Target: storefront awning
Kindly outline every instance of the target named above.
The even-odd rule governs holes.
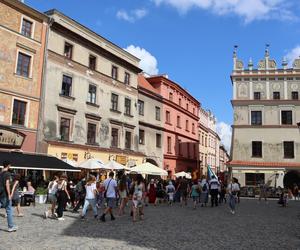
[[[61,171],[80,172],[80,170],[61,160],[53,156],[51,156],[43,154],[39,154],[19,152],[11,151],[0,151],[0,167],[2,168],[3,161],[9,161],[11,164],[11,168],[14,169],[23,169],[40,170]]]

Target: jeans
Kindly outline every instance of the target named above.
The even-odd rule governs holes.
[[[13,228],[15,226],[13,220],[13,213],[12,200],[9,200],[8,202],[7,198],[2,198],[4,199],[1,199],[0,203],[0,207],[2,207],[6,209],[7,218],[8,228]]]
[[[64,217],[63,216],[63,212],[67,202],[67,195],[65,191],[59,191],[58,197],[57,200],[58,207],[57,208],[57,212],[58,218]]]
[[[229,205],[232,211],[235,211],[236,200],[236,196],[231,194],[229,196]]]
[[[85,200],[82,212],[82,216],[85,216],[86,214],[87,209],[89,205],[91,205],[95,216],[98,214],[97,208],[96,205],[96,200],[94,199],[85,199]]]

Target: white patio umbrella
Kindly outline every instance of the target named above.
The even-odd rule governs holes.
[[[105,169],[105,165],[104,164],[101,160],[92,158],[93,159],[89,159],[83,162],[82,162],[75,167],[91,170],[104,169]]]
[[[131,169],[113,160],[111,160],[103,166],[105,166],[105,169],[116,170],[129,170]]]
[[[190,173],[189,173],[182,171],[177,173],[174,175],[178,178],[179,177],[186,177],[187,179],[191,179],[192,178]]]
[[[129,172],[134,173],[144,174],[153,175],[166,176],[168,175],[167,171],[152,164],[148,162],[146,162],[130,169],[131,171]]]
[[[63,160],[63,161],[70,165],[74,167],[78,164],[76,163],[78,162],[68,159],[69,158]]]

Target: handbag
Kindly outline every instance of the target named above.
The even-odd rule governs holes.
[[[104,194],[104,198],[107,198],[107,191],[109,187],[110,183],[112,179],[111,178],[106,189],[105,190]]]

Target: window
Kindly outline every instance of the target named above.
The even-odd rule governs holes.
[[[294,158],[294,142],[292,141],[285,141],[284,144],[284,158]]]
[[[166,123],[169,123],[170,125],[170,112],[168,111],[166,111]]]
[[[131,149],[131,132],[127,131],[126,130],[125,137],[125,148],[127,149]]]
[[[173,93],[169,93],[169,100],[172,101],[173,101]]]
[[[171,137],[167,137],[167,152],[170,153],[171,153]]]
[[[280,98],[280,92],[273,92],[273,99],[279,100]]]
[[[251,111],[251,125],[262,125],[262,112],[260,111]]]
[[[96,57],[92,55],[90,55],[89,58],[89,67],[91,70],[95,70],[96,68]]]
[[[70,124],[71,120],[67,118],[63,118],[63,116],[60,121],[60,132],[61,140],[65,141],[69,141],[70,139]]]
[[[292,111],[281,111],[281,121],[282,125],[292,125]]]
[[[72,59],[73,49],[73,45],[69,44],[70,43],[65,42],[64,51],[64,56],[68,58],[68,59]]]
[[[182,101],[180,97],[179,99],[179,106],[183,105],[182,104]]]
[[[22,24],[22,29],[21,31],[22,35],[26,36],[27,37],[31,37],[32,35],[32,27],[33,23],[30,21],[26,19],[23,19]]]
[[[96,142],[96,125],[91,123],[88,123],[87,139],[87,143],[90,144],[95,144]]]
[[[96,104],[96,91],[97,89],[95,85],[90,84],[89,86],[88,97],[88,102],[91,103]]]
[[[125,115],[131,115],[131,100],[127,98],[125,98]]]
[[[124,82],[126,85],[130,85],[130,74],[127,72],[125,72],[125,75]]]
[[[182,142],[179,138],[178,140],[178,152],[179,156],[182,156]]]
[[[63,74],[63,79],[62,86],[61,95],[67,96],[71,96],[72,88],[72,77],[71,77],[64,75]]]
[[[264,184],[265,182],[265,174],[263,173],[246,173],[245,176],[246,182],[246,186],[258,186],[256,185]]]
[[[177,116],[177,127],[181,128],[181,123],[180,116]]]
[[[145,131],[143,130],[139,130],[139,144],[143,144],[144,146],[145,142]]]
[[[144,113],[144,101],[138,100],[138,107],[139,115],[142,115],[143,117]]]
[[[190,121],[186,120],[186,128],[185,126],[186,131],[189,131],[189,122]]]
[[[27,55],[23,53],[19,52],[18,55],[17,70],[16,74],[20,76],[29,77],[30,73],[31,56]]]
[[[195,125],[196,124],[192,123],[192,133],[195,133]]]
[[[160,107],[155,107],[155,116],[157,121],[160,121]]]
[[[156,147],[161,148],[161,134],[156,134]]]
[[[112,66],[112,75],[111,75],[114,80],[117,80],[118,76],[118,68],[116,66]]]
[[[19,125],[25,126],[23,125],[25,125],[26,107],[27,103],[23,101],[17,100],[15,98],[14,102],[13,107],[12,124]]]
[[[293,91],[292,94],[292,100],[298,100],[299,99],[298,95],[298,91]]]
[[[114,128],[112,128],[111,135],[111,147],[118,147],[118,129]]]
[[[262,157],[262,142],[260,141],[252,141],[252,157]]]
[[[254,100],[260,100],[261,98],[261,93],[259,92],[254,92]]]
[[[118,111],[118,95],[114,94],[112,94],[111,97],[111,106],[112,104],[111,109],[114,111]]]
[[[197,158],[196,145],[197,144],[193,144],[193,149],[194,154],[193,157],[194,155],[194,159]]]
[[[195,114],[195,108],[193,108],[193,114]]]
[[[187,102],[186,106],[186,110],[189,110],[189,104]]]

